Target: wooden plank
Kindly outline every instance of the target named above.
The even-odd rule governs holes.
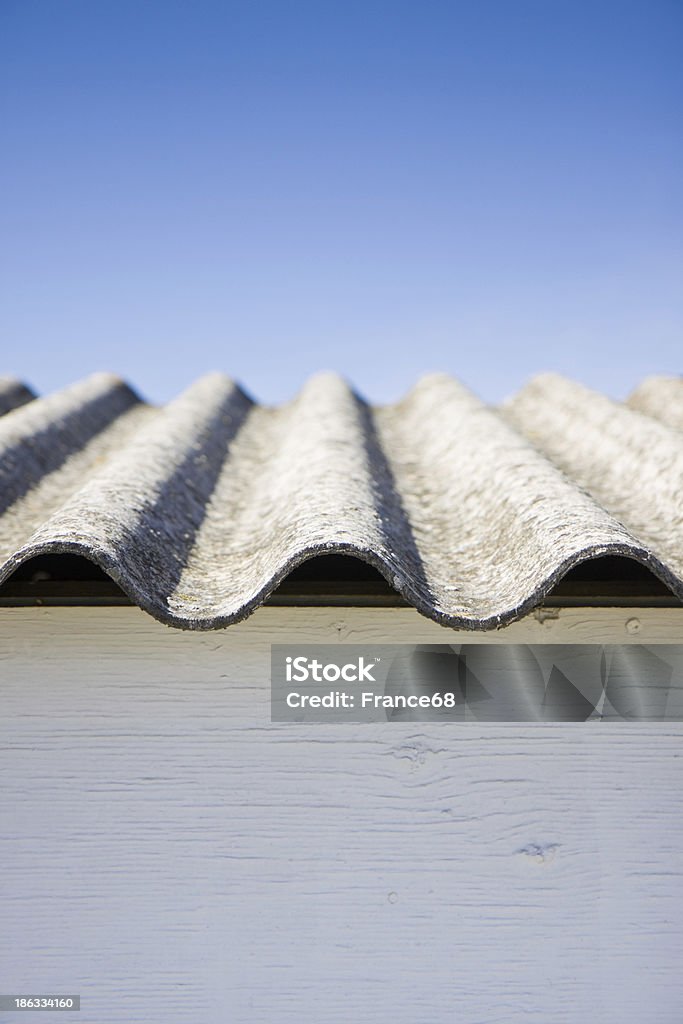
[[[30,637],[35,632],[48,632],[61,644],[64,632],[75,631],[82,644],[92,632],[97,646],[103,637],[134,637],[139,644],[164,646],[179,644],[237,644],[245,639],[249,643],[283,643],[295,637],[302,642],[446,643],[466,641],[470,643],[683,643],[683,608],[620,607],[614,608],[541,608],[522,619],[497,630],[479,631],[458,631],[442,627],[408,607],[390,608],[262,607],[244,621],[223,630],[187,632],[162,625],[135,606],[109,607],[28,607],[0,609],[0,635]],[[182,641],[182,636],[196,639]]]
[[[135,608],[26,608],[0,612],[0,837],[3,988],[82,992],[82,1019],[94,1024],[145,1021],[257,1024],[270,1022],[485,1024],[638,1024],[651,1020],[678,1023],[683,1005],[683,725],[664,723],[505,725],[402,724],[339,726],[274,725],[269,722],[269,646],[293,637],[321,642],[448,642],[454,635],[408,609],[263,609],[241,625],[220,632],[188,633],[163,627]],[[493,634],[467,634],[468,642],[680,642],[681,609],[568,610],[549,619],[528,619]]]

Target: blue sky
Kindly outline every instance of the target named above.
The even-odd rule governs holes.
[[[425,370],[447,370],[489,400],[498,400],[538,370],[555,369],[620,398],[646,373],[683,370],[683,2],[679,0],[477,0],[442,2],[151,2],[51,0],[0,0],[1,252],[0,365],[45,392],[101,367],[123,374],[154,400],[165,401],[205,370],[223,369],[266,402],[286,399],[318,368],[339,370],[375,401],[396,399]]]

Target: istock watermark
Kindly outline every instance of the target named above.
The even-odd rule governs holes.
[[[436,721],[441,722],[538,722],[683,721],[683,645],[525,645],[470,643],[449,645],[299,645],[279,644],[271,646],[271,718],[277,722],[335,723]]]
[[[302,655],[297,657],[285,656],[285,673],[287,682],[306,682],[310,680],[317,682],[336,682],[341,680],[345,682],[377,682],[372,672],[376,667],[377,657],[369,665],[362,654],[356,662],[347,662],[341,665],[333,661],[322,661]]]

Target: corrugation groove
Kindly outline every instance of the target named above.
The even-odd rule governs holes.
[[[599,505],[625,526],[641,546],[647,559],[673,590],[679,587],[683,572],[683,439],[678,431],[648,416],[612,401],[574,382],[549,374],[538,377],[507,404],[506,413],[509,419],[526,437]]]
[[[92,377],[59,394],[44,400],[30,403],[0,421],[0,515],[47,475],[57,470],[75,453],[116,418],[139,401],[133,391],[119,379],[104,374]]]

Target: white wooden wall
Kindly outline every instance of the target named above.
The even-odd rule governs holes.
[[[314,641],[448,642],[453,636],[407,609],[264,609],[242,625],[217,633],[190,634],[167,629],[134,608],[0,610],[0,990],[82,993],[79,1024],[262,1024],[532,1024],[680,1024],[683,1020],[683,725],[662,723],[505,725],[402,724],[339,726],[272,725],[269,720],[269,643],[299,637]],[[572,611],[543,622],[530,618],[495,635],[504,642],[683,641],[683,611]],[[24,1022],[36,1015],[6,1013],[1,1020]]]

